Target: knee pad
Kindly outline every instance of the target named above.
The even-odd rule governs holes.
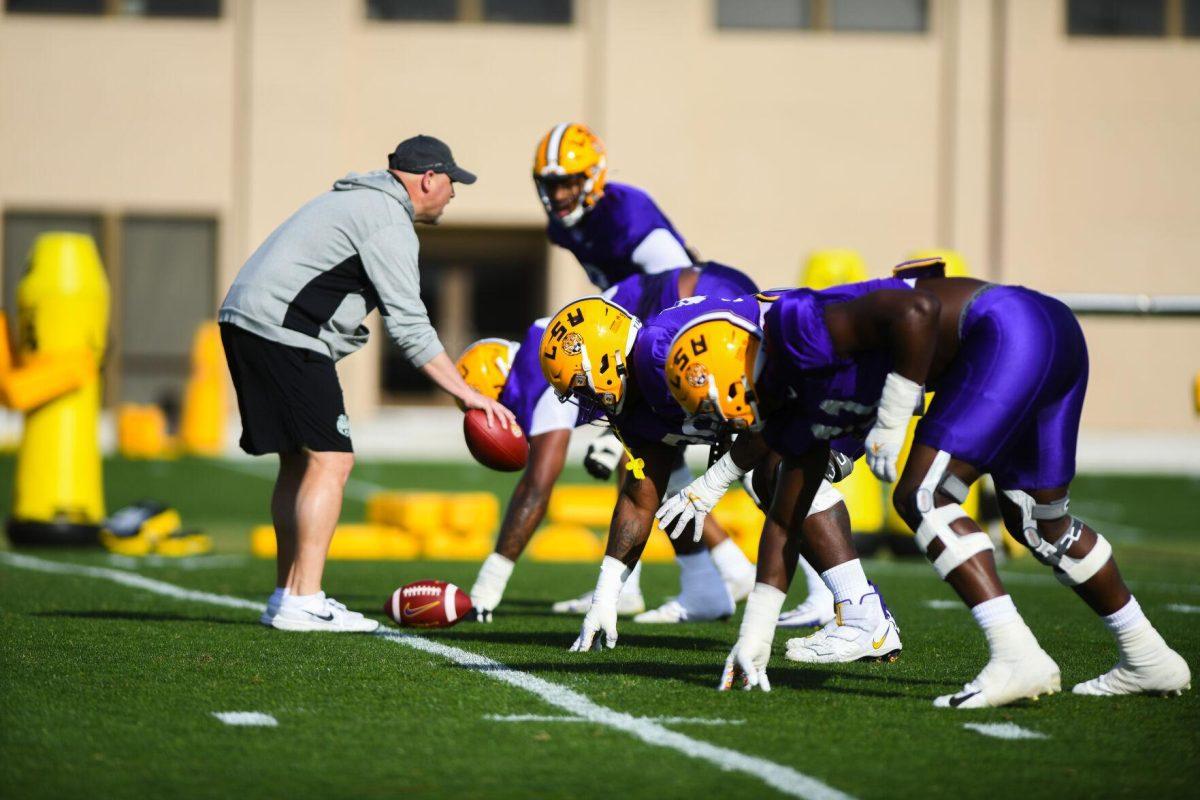
[[[806,518],[825,511],[831,508],[837,504],[843,502],[844,498],[840,491],[833,486],[828,480],[822,480],[817,492],[814,497],[808,512]]]
[[[1036,524],[1038,520],[1050,521],[1068,517],[1069,496],[1051,503],[1039,504],[1028,493],[1018,490],[1004,490],[1005,496],[1021,509],[1023,537],[1036,558],[1043,564],[1052,568],[1057,579],[1066,586],[1078,586],[1089,580],[1105,565],[1112,555],[1111,544],[1101,535],[1096,533],[1096,541],[1091,550],[1081,558],[1072,557],[1066,553],[1081,537],[1083,522],[1072,518],[1068,529],[1054,544],[1042,539]]]
[[[944,451],[939,451],[914,495],[914,507],[922,519],[916,533],[916,543],[922,553],[926,553],[930,544],[936,540],[941,542],[943,549],[933,562],[934,570],[944,580],[953,570],[978,553],[994,550],[989,534],[980,531],[960,536],[950,526],[959,519],[970,518],[960,505],[966,498],[969,487],[961,480],[946,471],[951,455]],[[935,506],[935,495],[939,490],[956,501],[939,507]]]

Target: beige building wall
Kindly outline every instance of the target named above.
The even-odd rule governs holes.
[[[528,176],[532,149],[545,128],[564,118],[588,120],[607,141],[612,178],[646,187],[703,255],[745,268],[765,286],[795,283],[804,254],[823,247],[855,247],[878,275],[917,247],[957,246],[980,275],[1054,291],[1200,292],[1200,274],[1191,263],[1200,239],[1200,44],[1194,40],[1103,40],[1066,37],[1061,0],[930,0],[930,31],[914,34],[717,30],[713,3],[696,0],[593,0],[577,3],[574,25],[541,27],[479,23],[398,23],[369,20],[359,0],[227,0],[225,16],[216,21],[0,16],[0,208],[205,213],[220,223],[219,297],[253,248],[296,207],[348,170],[378,168],[396,140],[420,131],[440,135],[481,179],[451,203],[446,226],[537,225],[544,219]],[[1088,320],[1094,375],[1084,422],[1092,428],[1198,430],[1188,391],[1200,363],[1200,321]],[[378,404],[378,341],[341,365],[352,412],[361,416]],[[550,253],[549,306],[589,289],[569,254]]]

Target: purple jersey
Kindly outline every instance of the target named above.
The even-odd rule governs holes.
[[[523,431],[530,431],[535,407],[549,385],[542,371],[539,354],[541,339],[548,322],[548,317],[536,321],[530,326],[510,367],[509,374],[499,400],[507,408],[515,415],[518,423]]]
[[[862,441],[873,424],[886,375],[892,370],[891,354],[884,350],[859,352],[846,359],[836,355],[824,318],[824,310],[827,305],[846,302],[878,290],[910,290],[910,283],[896,277],[837,286],[824,290],[796,289],[779,294],[766,312],[763,326],[768,365],[759,382],[760,393],[786,398],[785,405],[771,414],[764,429],[764,437],[774,450],[784,455],[800,456],[816,442],[838,440],[838,449],[856,459],[863,452]]]
[[[626,439],[674,444],[687,442],[704,443],[715,441],[714,433],[706,427],[699,428],[687,419],[683,411],[669,391],[665,375],[665,368],[669,347],[678,331],[701,315],[722,311],[733,313],[758,326],[760,319],[760,305],[754,293],[734,297],[732,292],[716,292],[709,296],[699,294],[683,300],[646,321],[638,336],[631,359],[631,365],[634,378],[633,391],[616,423]]]
[[[587,272],[590,280],[602,291],[632,275],[640,273],[642,269],[631,259],[635,250],[651,232],[657,229],[665,229],[685,248],[685,241],[646,192],[628,185],[610,182],[606,185],[603,197],[574,227],[566,227],[553,220],[548,223],[547,234],[551,242],[572,252]]]

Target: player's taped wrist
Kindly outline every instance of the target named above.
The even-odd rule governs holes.
[[[732,457],[731,453],[726,453],[709,468],[700,479],[704,484],[704,488],[710,490],[718,499],[725,494],[733,483],[743,477],[747,471],[738,466]]]
[[[906,428],[909,420],[915,413],[924,395],[923,386],[895,372],[890,372],[886,377],[877,412],[877,425],[887,429]]]
[[[786,597],[786,593],[766,583],[757,582],[747,599],[743,619],[739,633],[739,638],[762,642],[769,644],[773,642],[777,623]]]
[[[599,577],[594,592],[593,603],[607,601],[615,604],[625,583],[631,575],[633,570],[617,558],[610,556],[605,556],[601,564]]]

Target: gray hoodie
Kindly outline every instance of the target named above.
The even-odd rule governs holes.
[[[333,189],[311,200],[278,227],[249,258],[236,277],[220,309],[218,319],[287,346],[305,348],[338,360],[362,347],[368,340],[368,329],[361,323],[372,309],[379,308],[389,335],[414,367],[420,367],[444,350],[421,299],[417,236],[413,228],[413,205],[403,185],[384,169],[366,173],[351,173],[334,184]]]

